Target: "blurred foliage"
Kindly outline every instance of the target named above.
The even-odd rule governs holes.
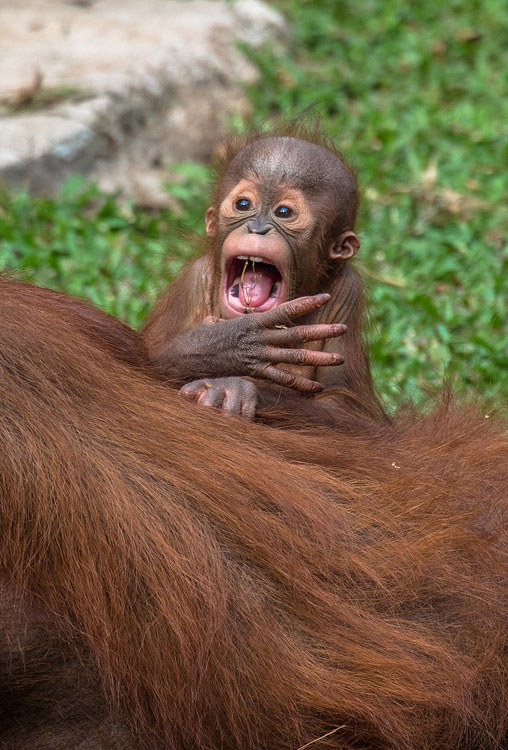
[[[134,326],[139,325],[162,288],[178,271],[197,245],[193,236],[203,228],[210,174],[206,166],[199,164],[181,164],[173,169],[173,180],[167,190],[181,205],[181,209],[150,211],[136,207],[131,203],[103,193],[95,186],[78,177],[70,178],[57,198],[32,198],[24,192],[12,194],[5,191],[0,194],[0,268],[12,270],[18,278],[65,291],[73,295],[90,299],[95,304]]]
[[[269,118],[318,117],[358,171],[364,195],[359,227],[362,242],[359,264],[369,284],[371,315],[369,342],[375,378],[388,403],[441,387],[444,376],[453,376],[456,389],[480,392],[486,406],[504,401],[508,393],[508,336],[506,326],[506,301],[508,297],[508,6],[504,0],[431,0],[427,3],[363,0],[281,0],[276,4],[289,18],[293,36],[287,52],[245,50],[261,71],[262,82],[250,88],[253,121],[261,127]],[[3,195],[0,211],[0,266],[19,269],[24,277],[92,299],[97,304],[137,325],[157,292],[195,247],[188,234],[202,230],[209,175],[205,166],[182,164],[168,189],[181,206],[181,211],[146,212],[105,196],[74,178],[58,200],[29,199],[26,195]]]

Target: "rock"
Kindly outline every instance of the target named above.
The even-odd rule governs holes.
[[[259,0],[142,0],[24,0],[3,0],[0,29],[0,177],[10,185],[23,186],[36,193],[52,194],[70,174],[80,173],[96,178],[106,190],[122,189],[146,204],[160,205],[166,199],[159,186],[166,164],[176,160],[207,159],[224,130],[227,119],[234,112],[247,111],[241,83],[255,81],[256,71],[237,48],[237,39],[257,48],[268,40],[282,45],[288,36],[283,16]]]

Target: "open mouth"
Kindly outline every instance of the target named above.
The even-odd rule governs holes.
[[[223,294],[223,299],[228,308],[238,314],[257,312],[264,312],[274,308],[283,301],[284,285],[282,276],[277,267],[266,259],[258,256],[239,255],[230,259],[225,270],[225,282]]]

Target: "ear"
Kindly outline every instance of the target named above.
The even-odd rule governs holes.
[[[216,232],[216,224],[217,226],[216,217],[216,210],[214,206],[207,208],[205,216],[206,234],[209,236],[214,236]]]
[[[339,236],[331,245],[329,251],[329,257],[331,261],[340,260],[347,260],[354,256],[360,246],[360,240],[356,234],[351,231],[347,231]]]

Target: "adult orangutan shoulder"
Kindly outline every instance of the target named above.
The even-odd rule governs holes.
[[[128,331],[97,311],[81,313],[80,303],[52,293],[0,282],[0,617],[0,709],[9,713],[0,724],[0,744],[11,750],[58,749],[86,746],[86,728],[100,750],[112,747],[175,750],[294,750],[326,736],[326,746],[340,750],[363,748],[497,750],[505,744],[508,721],[506,542],[508,469],[506,432],[493,419],[448,406],[428,414],[401,415],[390,425],[338,406],[336,424],[331,429],[296,427],[286,418],[284,431],[251,424],[193,407],[138,365],[116,354]]]

